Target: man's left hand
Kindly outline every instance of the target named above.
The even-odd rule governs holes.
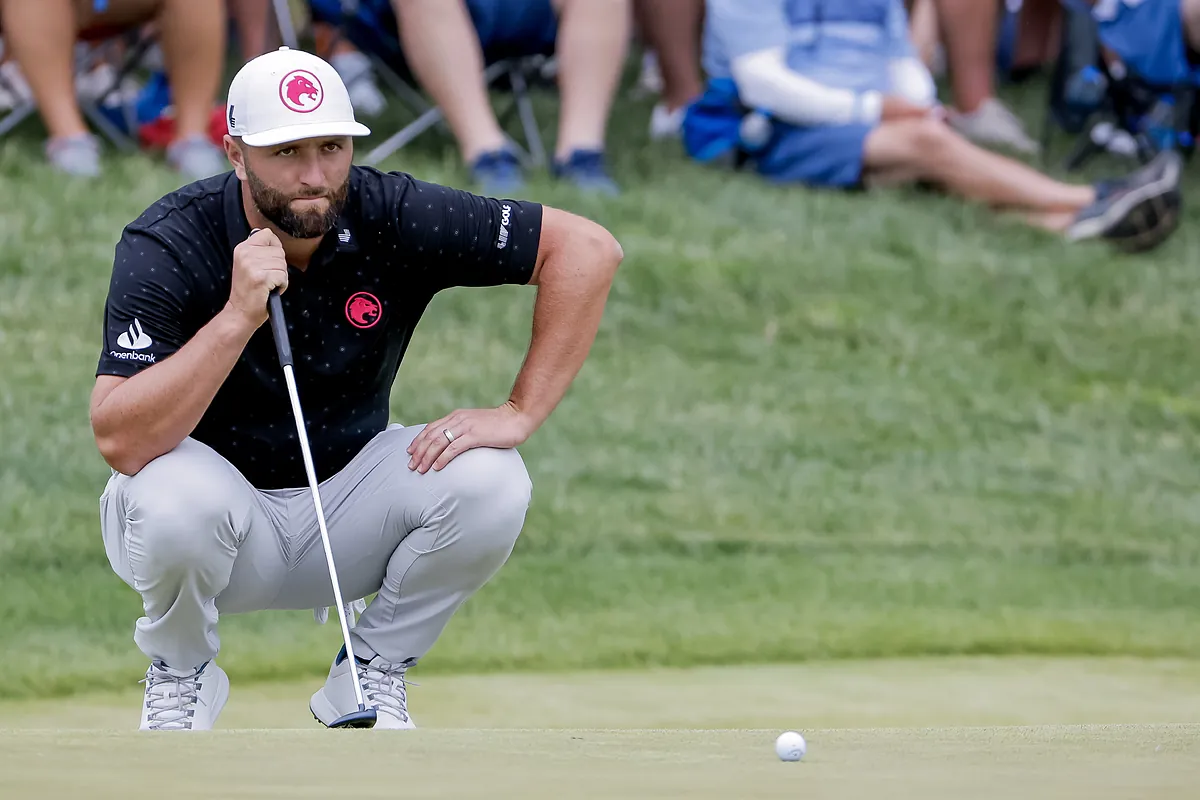
[[[523,414],[509,402],[497,408],[458,410],[427,425],[406,450],[411,456],[408,467],[424,474],[431,468],[438,472],[458,455],[473,448],[484,447],[507,449],[515,447],[525,441],[532,431],[529,422]]]

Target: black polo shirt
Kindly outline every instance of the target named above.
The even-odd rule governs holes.
[[[449,287],[528,283],[536,261],[543,209],[535,203],[487,198],[394,173],[353,166],[348,199],[335,229],[326,235],[306,270],[289,269],[289,287],[281,297],[293,350],[296,378],[318,480],[326,479],[346,465],[370,439],[388,425],[390,390],[417,322],[435,293]],[[161,198],[124,230],[117,246],[105,315],[104,344],[96,373],[129,377],[170,357],[223,309],[230,295],[233,249],[250,234],[236,175],[231,172],[191,184]],[[308,485],[282,370],[268,323],[263,325],[252,338],[191,436],[215,449],[261,490]]]

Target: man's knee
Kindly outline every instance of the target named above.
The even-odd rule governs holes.
[[[882,140],[869,144],[868,155],[874,155],[872,166],[889,169],[900,168],[920,169],[937,162],[945,156],[947,149],[956,145],[957,134],[943,122],[930,118],[887,122],[876,131]]]
[[[222,559],[237,550],[236,531],[242,521],[236,519],[227,481],[186,443],[151,462],[136,475],[127,478],[121,492],[121,501],[125,512],[130,564],[135,575],[203,564]]]
[[[447,468],[454,467],[454,502],[489,511],[499,516],[524,515],[530,503],[532,488],[531,480],[522,458],[515,449],[476,448],[458,455]]]

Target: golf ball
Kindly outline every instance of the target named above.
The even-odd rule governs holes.
[[[784,761],[800,761],[806,753],[806,743],[804,738],[800,733],[793,731],[788,731],[781,734],[777,739],[775,745],[776,752],[779,758]]]

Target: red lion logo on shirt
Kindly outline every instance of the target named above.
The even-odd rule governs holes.
[[[364,329],[373,327],[380,320],[382,308],[378,299],[368,292],[358,292],[351,296],[347,302],[345,311],[348,321],[357,328]]]
[[[280,86],[280,99],[286,107],[295,112],[305,113],[313,111],[320,106],[323,99],[323,90],[319,81],[312,73],[305,70],[294,70],[283,77]]]

